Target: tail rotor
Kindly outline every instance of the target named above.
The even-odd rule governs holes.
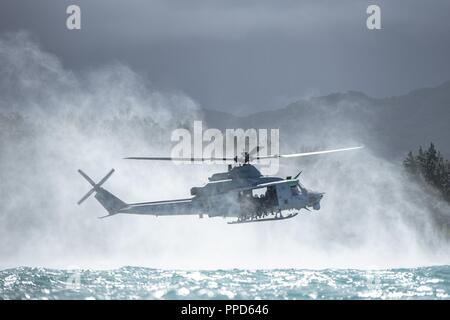
[[[78,171],[82,177],[83,176],[91,185],[92,189],[87,192],[78,202],[78,206],[82,203],[94,193],[100,191],[100,187],[105,183],[114,172],[115,170],[113,169],[102,179],[96,184],[89,176],[81,170],[79,169]]]

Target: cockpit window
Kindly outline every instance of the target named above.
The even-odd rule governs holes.
[[[291,194],[294,195],[301,195],[302,193],[302,186],[299,184],[298,184],[294,186],[290,186]]]
[[[299,195],[301,192],[298,185],[295,185],[290,187],[291,193],[294,196]]]

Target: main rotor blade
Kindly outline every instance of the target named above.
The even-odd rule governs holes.
[[[225,157],[221,158],[217,157],[207,158],[193,158],[195,157],[190,158],[186,158],[168,157],[127,157],[123,159],[132,160],[146,160],[167,161],[189,161],[193,162],[198,161],[204,162],[202,161],[234,161],[234,158],[229,158]]]
[[[360,149],[364,147],[362,146],[357,146],[359,147],[354,147],[338,149],[328,150],[309,152],[301,153],[289,154],[273,155],[263,156],[259,156],[252,159],[254,159],[258,160],[259,159],[280,158],[281,158],[302,157],[307,156],[323,154],[339,152],[353,150]]]
[[[257,146],[250,151],[248,153],[250,156],[251,158],[254,154],[258,154],[260,150],[261,150],[265,147]]]
[[[209,158],[181,157],[127,157],[123,159],[132,160],[169,161],[188,161],[193,162],[216,161],[226,161],[241,162],[244,160],[240,157],[234,158],[236,157],[213,157]],[[250,161],[254,160],[274,158],[284,158],[299,157],[337,152],[353,150],[363,148],[363,146],[357,146],[359,147],[354,147],[338,149],[319,151],[302,153],[290,154],[275,155],[259,156],[250,156]],[[253,153],[258,150],[255,148],[251,152]]]

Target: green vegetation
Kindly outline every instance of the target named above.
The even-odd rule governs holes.
[[[416,178],[424,180],[428,184],[438,190],[446,201],[450,202],[450,160],[444,159],[439,151],[437,151],[433,143],[431,143],[428,149],[424,151],[421,146],[415,155],[412,151],[410,151],[403,163],[404,166],[407,171]]]

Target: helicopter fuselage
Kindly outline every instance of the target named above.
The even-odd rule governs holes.
[[[236,156],[232,158],[223,157],[215,158],[207,158],[141,157],[127,157],[131,160],[182,161],[198,162],[209,161],[232,161],[236,163],[242,160],[242,164],[233,166],[229,164],[228,171],[214,174],[209,178],[209,182],[201,187],[195,187],[191,189],[191,198],[163,201],[135,203],[127,204],[100,186],[114,173],[114,168],[102,179],[97,184],[82,171],[78,170],[81,175],[93,186],[81,199],[78,204],[84,202],[91,194],[95,193],[95,197],[108,212],[106,217],[120,213],[161,216],[194,215],[214,217],[239,217],[234,223],[269,220],[286,219],[297,215],[299,210],[312,208],[316,210],[320,210],[320,203],[324,193],[308,191],[297,179],[300,173],[293,177],[282,178],[271,176],[263,176],[257,168],[249,163],[256,160],[275,158],[288,158],[309,156],[354,150],[363,148],[355,147],[298,153],[288,154],[279,154],[263,156],[259,155],[259,146],[256,151],[244,152],[243,160]],[[284,211],[292,211],[286,216],[281,216]]]
[[[162,216],[179,215],[194,215],[214,217],[237,217],[241,219],[259,218],[279,214],[284,211],[288,211],[312,208],[318,210],[320,206],[320,201],[323,194],[309,191],[300,184],[298,179],[262,176],[258,170],[250,164],[232,168],[228,173],[220,175],[229,179],[217,180],[218,175],[210,177],[209,182],[202,187],[192,188],[191,193],[194,197],[183,199],[128,204],[118,203],[119,199],[102,188],[97,191],[96,198],[111,214],[121,213],[128,214],[136,214]],[[239,175],[242,171],[244,175]]]

